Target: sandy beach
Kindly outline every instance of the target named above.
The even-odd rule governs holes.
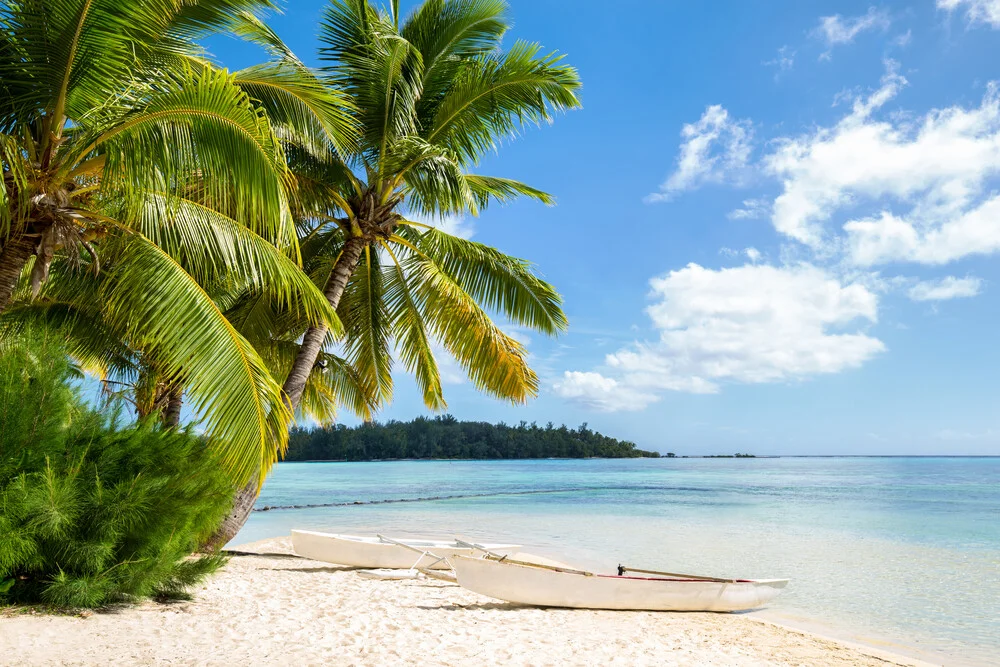
[[[486,664],[523,665],[915,665],[923,663],[814,636],[743,615],[586,611],[525,608],[494,601],[450,584],[433,580],[379,581],[364,579],[349,569],[282,555],[236,557],[219,573],[193,592],[195,600],[169,604],[151,603],[77,616],[56,616],[20,613],[0,615],[0,665],[174,664],[193,665],[251,664],[428,665]],[[261,541],[240,549],[263,554],[292,554],[288,538]]]

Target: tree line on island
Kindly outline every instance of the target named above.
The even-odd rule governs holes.
[[[368,422],[352,427],[341,425],[324,428],[292,428],[286,461],[364,461],[394,459],[528,459],[551,458],[659,458],[659,453],[640,449],[633,442],[616,439],[589,429],[586,423],[573,430],[564,425],[557,427],[550,422],[543,427],[535,423],[520,422],[517,426],[458,420],[450,415],[431,418],[419,417],[411,421]]]

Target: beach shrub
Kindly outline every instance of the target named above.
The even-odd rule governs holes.
[[[224,560],[219,555],[190,556],[217,526],[231,505],[233,487],[201,437],[187,430],[165,430],[152,421],[131,423],[120,408],[95,409],[82,401],[82,389],[72,365],[60,348],[43,337],[29,346],[0,346],[0,603],[46,604],[61,607],[94,607],[151,597],[173,598],[186,596],[184,590],[218,568]]]

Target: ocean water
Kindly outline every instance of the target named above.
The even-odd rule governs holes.
[[[293,528],[363,533],[450,536],[521,543],[528,550],[606,572],[621,563],[643,568],[726,576],[791,578],[790,586],[761,615],[775,621],[952,664],[1000,665],[1000,458],[845,458],[810,458],[487,461],[413,461],[362,463],[282,463],[277,466],[261,495],[255,513],[233,544],[286,534]]]

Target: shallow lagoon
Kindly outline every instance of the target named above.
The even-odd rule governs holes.
[[[897,458],[661,459],[501,461],[409,461],[366,463],[280,463],[265,487],[257,506],[331,505],[255,512],[234,544],[287,533],[293,527],[346,532],[449,535],[524,543],[534,551],[610,572],[619,562],[647,568],[736,576],[792,578],[789,588],[763,614],[768,618],[867,643],[888,642],[969,662],[990,664],[1000,651],[1000,458]]]

